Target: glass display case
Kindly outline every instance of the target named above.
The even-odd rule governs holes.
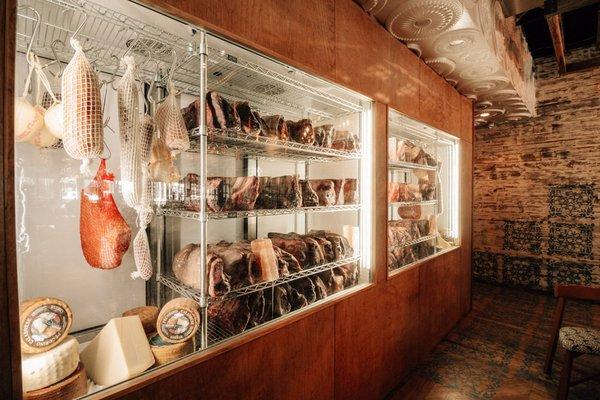
[[[459,200],[458,139],[441,131],[418,122],[390,109],[388,119],[388,270],[395,271],[453,248],[459,245]]]
[[[15,162],[18,284],[21,315],[24,397],[41,399],[67,387],[72,399],[125,381],[160,366],[302,312],[371,281],[371,100],[207,32],[128,1],[23,0],[18,7],[15,71]]]

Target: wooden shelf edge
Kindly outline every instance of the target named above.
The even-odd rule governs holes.
[[[445,255],[454,251],[461,249],[461,245],[453,247],[449,249],[446,249],[435,254],[416,261],[404,267],[399,268],[395,270],[391,271],[388,270],[387,275],[387,279],[390,280],[402,275],[403,272],[406,272],[418,267],[423,264]]]

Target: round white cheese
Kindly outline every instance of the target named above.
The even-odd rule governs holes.
[[[79,345],[76,339],[71,336],[67,336],[67,338],[57,346],[45,352],[36,354],[22,354],[22,368],[23,390],[28,391],[36,390],[42,388],[52,385],[71,375],[77,368],[79,361]]]

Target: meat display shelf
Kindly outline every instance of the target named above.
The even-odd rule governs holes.
[[[434,239],[436,239],[439,235],[440,234],[436,234],[432,235],[429,235],[418,238],[404,243],[391,246],[389,246],[389,249],[403,248],[407,247],[424,242]]]
[[[236,335],[237,333],[231,332],[209,320],[208,323],[208,346],[212,346],[217,344]],[[196,341],[200,342],[199,340]]]
[[[437,200],[428,200],[426,201],[420,201],[400,202],[392,202],[387,204],[390,206],[405,207],[414,206],[421,205],[419,206],[433,205],[437,204]]]
[[[261,209],[242,211],[234,211],[212,212],[207,212],[207,220],[213,220],[269,216],[283,215],[305,213],[322,213],[348,211],[356,211],[361,209],[360,204],[353,204],[349,205],[320,206],[314,207],[303,207],[288,209]],[[177,208],[158,208],[157,215],[183,218],[196,220],[200,220],[200,213]]]
[[[216,129],[208,128],[208,152],[214,154],[241,157],[256,157],[270,159],[286,159],[300,161],[325,162],[360,159],[362,156],[361,152],[352,152],[304,144],[291,141],[286,141],[248,134],[236,129]],[[190,132],[191,144],[189,152],[200,152],[199,135],[199,128]]]
[[[401,161],[388,161],[388,169],[393,170],[401,170],[412,169],[427,170],[436,171],[437,167],[436,166],[432,166]]]
[[[223,296],[215,298],[211,298],[209,302],[216,302],[225,299],[234,298],[253,293],[302,278],[306,277],[338,267],[360,261],[361,256],[354,256],[348,258],[308,268],[298,272],[293,273],[273,281],[265,282],[261,282],[233,290]],[[174,276],[170,274],[163,274],[158,277],[158,281],[183,296],[194,299],[200,303],[200,291],[182,283]]]

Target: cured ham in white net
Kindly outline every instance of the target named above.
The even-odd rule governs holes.
[[[176,154],[189,149],[190,145],[188,134],[185,123],[176,99],[175,90],[171,79],[166,86],[169,93],[166,99],[158,107],[156,114],[156,121],[158,128],[165,140],[168,147]]]
[[[63,121],[64,125],[63,144],[68,155],[75,159],[84,160],[80,172],[90,174],[89,167],[91,159],[100,156],[103,150],[103,134],[102,107],[99,80],[91,65],[84,54],[81,44],[75,39],[71,39],[71,45],[75,50],[75,54],[65,69],[63,74],[61,88],[63,108]]]

